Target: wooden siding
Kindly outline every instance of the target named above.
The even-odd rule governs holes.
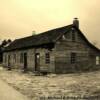
[[[86,70],[96,69],[98,67],[100,67],[100,66],[96,66],[96,57],[97,55],[100,56],[100,53],[99,53],[88,45],[87,43],[75,29],[76,40],[73,43],[72,40],[72,31],[69,31],[71,32],[65,34],[65,38],[61,37],[63,38],[59,38],[61,39],[57,41],[55,48],[56,53],[55,56],[55,69],[56,73],[63,73],[72,72]],[[75,64],[71,64],[71,53],[76,53],[76,62]]]
[[[42,48],[38,49],[34,49],[22,50],[18,51],[8,52],[4,53],[3,60],[3,64],[4,66],[8,66],[8,55],[12,56],[11,57],[10,62],[10,67],[14,68],[18,68],[23,69],[24,67],[24,63],[20,62],[20,57],[21,53],[27,53],[27,66],[28,70],[35,71],[35,53],[40,53],[40,65],[39,65],[41,73],[42,72],[46,72],[44,71],[49,72],[53,72],[55,68],[54,67],[54,56],[53,51],[50,51],[46,49],[40,49]],[[46,64],[45,61],[45,53],[48,52],[50,53],[50,64]],[[16,63],[13,56],[15,53],[16,57]],[[5,60],[6,58],[6,62]]]
[[[24,63],[20,62],[20,57],[21,53],[27,53],[27,66],[28,70],[35,71],[35,54],[38,53],[39,53],[40,57],[39,70],[39,72],[45,72],[60,73],[64,73],[80,71],[84,71],[88,70],[97,69],[100,67],[100,65],[96,65],[96,56],[100,56],[100,52],[96,49],[89,45],[89,44],[76,29],[73,30],[73,29],[63,35],[60,39],[56,41],[55,46],[52,50],[48,50],[48,48],[41,47],[36,49],[34,46],[33,49],[17,50],[9,52],[5,52],[3,56],[3,64],[4,66],[8,66],[8,65],[13,68],[18,68],[23,69],[24,67]],[[76,59],[75,63],[72,64],[71,61],[71,53],[75,53],[76,55]],[[46,59],[45,54],[48,53],[50,54],[50,63],[46,63]],[[72,41],[72,32],[74,32],[75,36],[75,41]],[[9,59],[10,66],[8,63],[8,57],[10,54],[10,61]],[[15,63],[14,57],[14,53],[16,56],[16,61]],[[48,47],[48,45],[45,46]],[[50,47],[49,49],[51,49]]]

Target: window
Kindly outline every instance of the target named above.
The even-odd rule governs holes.
[[[71,64],[77,63],[76,62],[76,53],[71,53]]]
[[[21,53],[20,56],[20,63],[23,63],[23,59],[24,61],[23,57],[23,53]]]
[[[76,39],[75,34],[76,33],[72,33],[72,40],[74,43]]]
[[[63,35],[62,38],[64,41],[66,39],[65,35]]]
[[[45,63],[46,61],[46,64],[50,63],[50,54],[48,53],[45,54],[46,59]]]
[[[75,31],[75,29],[73,28],[71,30],[73,34]]]
[[[75,42],[76,38],[75,29],[73,27],[71,31],[72,31],[72,41]]]
[[[96,56],[96,65],[99,65],[100,64],[100,60],[99,56]]]

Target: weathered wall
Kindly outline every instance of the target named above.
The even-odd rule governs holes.
[[[52,51],[47,50],[47,49],[40,48],[38,49],[34,49],[20,50],[16,51],[18,50],[10,52],[5,52],[3,56],[3,64],[4,66],[8,66],[8,55],[10,55],[10,61],[9,59],[10,65],[10,67],[15,68],[19,68],[23,69],[24,67],[24,61],[22,64],[20,61],[20,54],[23,53],[27,53],[27,65],[28,69],[34,71],[35,69],[35,53],[40,53],[40,65],[39,63],[40,70],[41,72],[45,71],[50,72],[54,72],[54,68],[55,70],[54,65],[55,67],[54,60],[54,52]],[[48,53],[46,52],[50,52],[50,64],[46,64],[45,61],[45,53]],[[14,58],[14,57],[14,53],[16,56],[16,62]]]
[[[10,61],[9,59],[10,65],[12,68],[19,68],[23,69],[24,67],[24,61],[23,63],[21,62],[20,61],[20,54],[23,53],[27,53],[27,65],[29,69],[33,69],[34,65],[35,65],[34,58],[34,49],[31,49],[27,50],[22,50],[18,51],[18,50],[10,52],[5,52],[3,56],[3,64],[4,66],[8,66],[8,55],[10,55]],[[16,60],[15,62],[14,55],[16,55]],[[6,57],[7,58],[5,58],[5,57]],[[6,62],[5,60],[6,59]]]
[[[8,55],[12,56],[11,57],[10,62],[10,66],[14,68],[22,68],[24,67],[24,63],[21,63],[20,60],[20,54],[23,53],[27,53],[27,65],[28,69],[34,71],[35,69],[35,53],[40,53],[40,59],[39,68],[41,72],[46,72],[44,71],[55,73],[64,73],[77,71],[86,70],[95,69],[100,67],[100,65],[96,65],[96,56],[100,56],[100,54],[96,49],[92,48],[82,36],[77,30],[74,30],[75,37],[75,41],[73,43],[72,38],[72,31],[68,31],[70,32],[64,34],[64,36],[57,41],[54,48],[50,52],[48,49],[40,48],[34,49],[36,48],[31,49],[14,51],[10,52],[4,53],[3,60],[3,64],[4,66],[8,66]],[[45,57],[45,53],[49,53],[48,52],[50,53],[50,63],[48,64],[46,64]],[[73,65],[71,62],[71,53],[76,53],[76,61]],[[13,56],[15,53],[16,55],[16,62],[14,61]],[[6,63],[5,61],[6,58]]]
[[[96,56],[100,56],[100,53],[99,53],[88,45],[86,41],[85,42],[84,38],[82,38],[80,34],[75,30],[75,36],[76,38],[74,42],[72,40],[72,33],[71,31],[67,33],[63,36],[62,37],[56,44],[55,49],[56,52],[55,57],[55,69],[56,73],[60,73],[63,72],[61,73],[71,72],[83,70],[88,70],[98,67],[100,67],[100,66],[96,66]],[[71,64],[71,54],[72,52],[76,53],[77,57],[76,55],[76,62],[75,64]]]
[[[55,70],[54,66],[55,68],[55,63],[54,59],[55,61],[54,56],[54,51],[50,51],[46,49],[42,49],[44,48],[40,49],[42,48],[38,49],[37,48],[36,53],[40,53],[40,69],[41,71],[54,72],[54,68]],[[45,53],[49,53],[48,52],[50,53],[50,63],[48,64],[46,64],[45,59]]]

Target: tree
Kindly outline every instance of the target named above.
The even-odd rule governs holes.
[[[12,41],[13,40],[9,39],[8,38],[7,43],[11,43]]]
[[[7,44],[7,40],[3,40],[1,46],[3,47]]]
[[[3,50],[4,50],[7,45],[8,47],[8,43],[9,44],[12,42],[11,39],[5,40],[7,39],[4,39],[1,44],[0,47],[0,63],[4,62],[3,61]]]

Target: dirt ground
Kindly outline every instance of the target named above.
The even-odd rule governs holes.
[[[100,71],[91,72],[85,73],[80,73],[68,74],[58,75],[54,74],[50,74],[46,76],[35,76],[35,74],[30,72],[26,73],[21,73],[23,72],[19,70],[15,70],[9,71],[8,70],[1,67],[0,68],[0,78],[2,79],[19,91],[23,94],[30,98],[32,100],[72,100],[72,98],[71,99],[64,99],[68,97],[79,98],[73,100],[78,100],[82,98],[86,98],[84,100],[88,99],[89,98],[91,100],[100,100],[100,98],[99,97],[100,95]],[[93,99],[95,98],[93,97],[98,98],[99,98],[99,99]],[[60,98],[65,98],[63,99]],[[54,99],[55,98],[57,99]]]

